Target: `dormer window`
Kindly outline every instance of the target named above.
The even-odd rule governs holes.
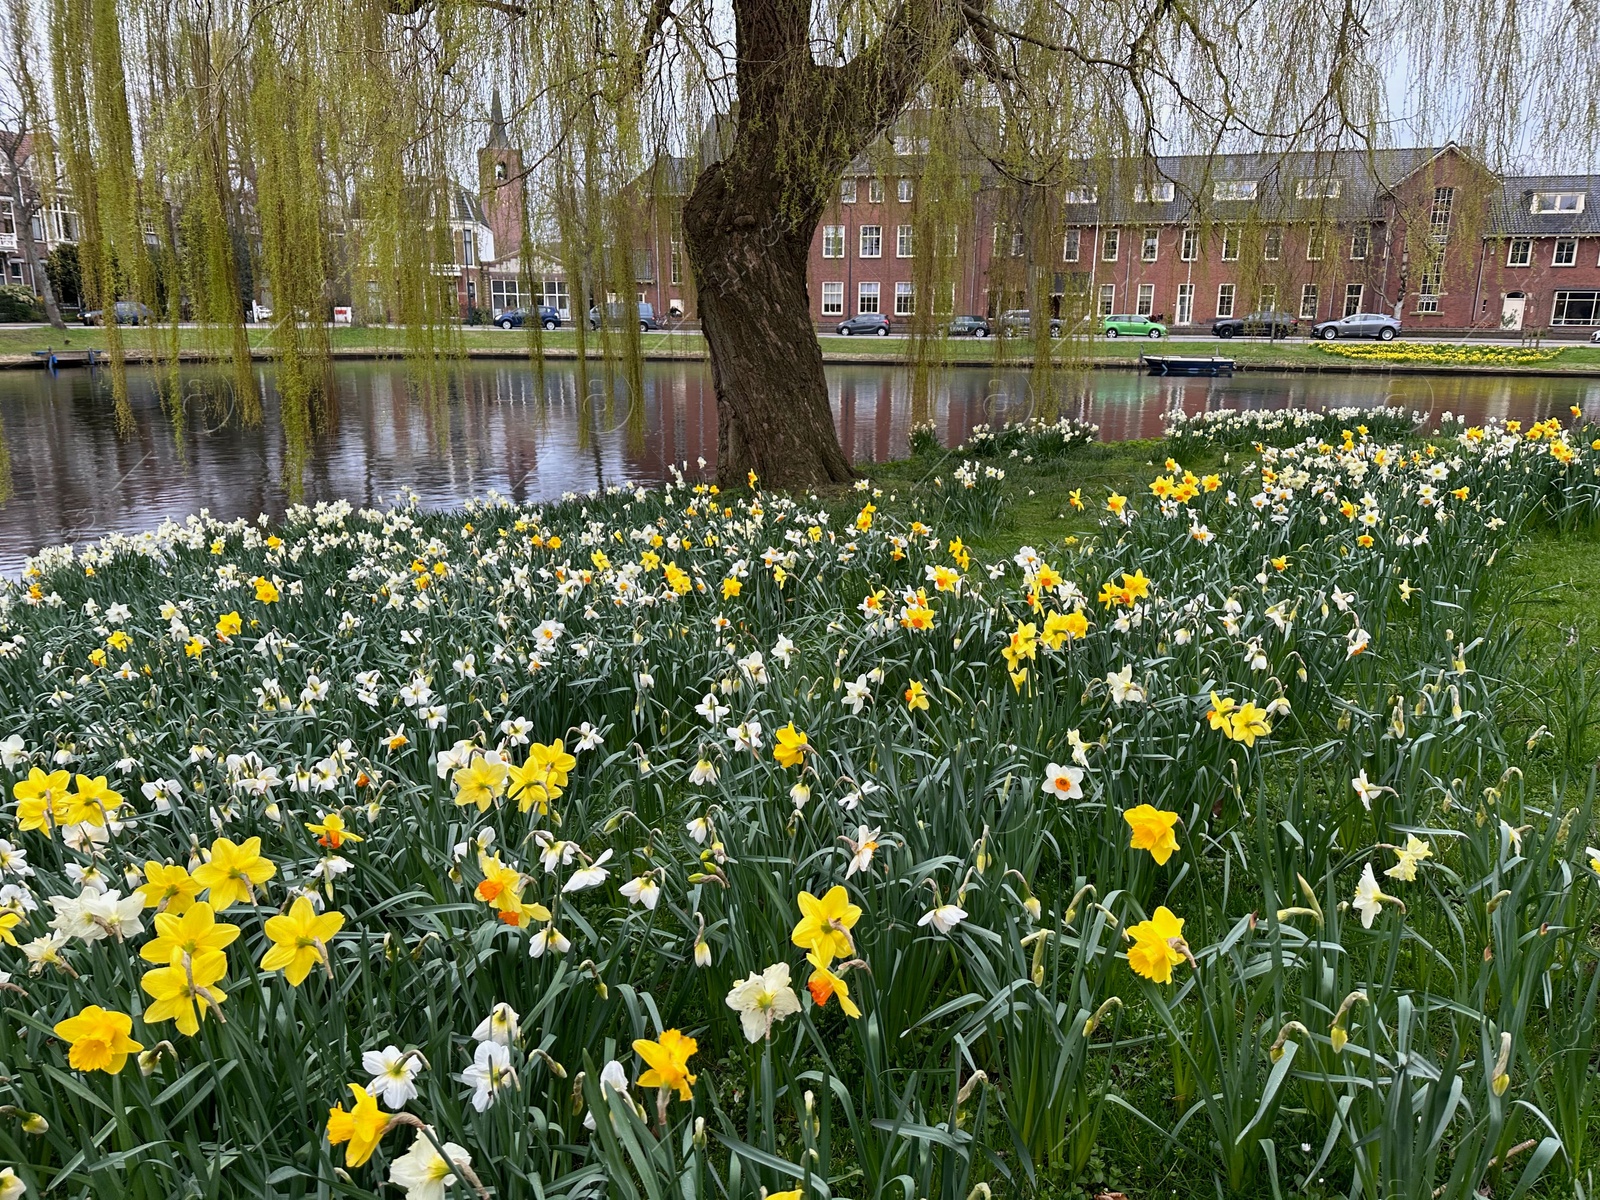
[[[1586,193],[1581,191],[1541,191],[1532,193],[1530,212],[1534,214],[1581,214],[1585,209]]]
[[[1091,187],[1068,188],[1063,194],[1063,203],[1071,205],[1085,205],[1097,203],[1097,190]]]
[[[1169,203],[1175,198],[1175,187],[1173,182],[1168,179],[1147,184],[1138,184],[1134,190],[1134,202],[1140,204]]]
[[[1341,192],[1341,180],[1336,177],[1324,177],[1322,178],[1300,178],[1296,184],[1296,195],[1298,199],[1337,199]]]
[[[1236,201],[1253,200],[1257,197],[1258,180],[1219,180],[1213,184],[1213,199],[1219,201]]]

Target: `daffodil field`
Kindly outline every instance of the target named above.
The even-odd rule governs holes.
[[[1134,495],[1071,486],[1079,428],[1033,429],[1096,534],[986,558],[968,547],[997,467],[963,459],[908,497],[870,486],[824,499],[678,483],[519,509],[493,498],[452,514],[320,504],[276,524],[193,520],[40,557],[0,592],[0,1198],[327,1196],[969,1200],[1006,1195],[1358,1196],[1420,1200],[1590,1195],[1595,1164],[1600,838],[1587,769],[1525,778],[1504,720],[1517,636],[1482,599],[1495,564],[1535,522],[1571,529],[1600,516],[1600,432],[1574,421],[1414,432],[1411,415],[1250,418],[1185,421]]]

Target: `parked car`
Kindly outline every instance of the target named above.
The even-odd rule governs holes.
[[[155,315],[151,309],[143,303],[126,301],[117,301],[114,306],[115,320],[118,325],[148,325],[155,321]],[[82,313],[82,322],[86,325],[98,325],[104,323],[104,309],[93,309]]]
[[[836,331],[839,335],[846,336],[857,334],[872,334],[876,336],[888,336],[891,331],[891,322],[885,314],[868,314],[864,313],[847,319],[838,325]]]
[[[1000,330],[1003,337],[1029,337],[1032,333],[1031,326],[1032,318],[1030,310],[1007,310],[1000,316]],[[1049,324],[1049,337],[1056,338],[1061,337],[1062,327],[1059,319],[1051,318]]]
[[[1368,313],[1357,313],[1338,319],[1321,322],[1313,326],[1311,332],[1312,337],[1329,341],[1344,337],[1368,337],[1386,341],[1393,340],[1401,331],[1401,325],[1397,318],[1384,314]]]
[[[991,335],[991,327],[987,319],[981,316],[969,315],[956,317],[950,322],[948,333],[950,337],[969,336],[979,338],[985,338]]]
[[[523,308],[503,310],[495,319],[494,323],[503,329],[523,328],[530,316],[530,310]],[[537,308],[537,317],[544,330],[554,330],[563,323],[559,310],[552,306],[542,305]]]
[[[645,332],[662,329],[655,317],[652,304],[641,302],[632,307],[632,314],[637,320],[640,331]],[[629,316],[630,308],[619,302],[608,302],[605,311],[605,319],[608,326],[619,326]],[[599,330],[601,319],[600,308],[591,305],[588,316],[591,330]]]
[[[1287,337],[1298,333],[1300,325],[1298,316],[1284,312],[1262,311],[1240,317],[1218,318],[1212,326],[1213,335],[1220,338],[1230,338],[1236,336],[1252,336]]]
[[[1149,316],[1141,315],[1115,314],[1107,316],[1103,319],[1103,331],[1106,337],[1137,336],[1155,339],[1163,338],[1167,331],[1166,326]]]
[[[1600,343],[1600,330],[1597,330],[1589,339],[1591,343]]]

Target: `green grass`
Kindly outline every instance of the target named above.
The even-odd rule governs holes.
[[[1272,342],[1252,339],[1164,342],[1128,339],[1062,339],[1050,344],[1050,353],[1061,366],[1112,366],[1132,364],[1143,352],[1225,356],[1251,368],[1313,369],[1343,372],[1426,371],[1434,368],[1358,362],[1332,355],[1309,341]],[[104,329],[74,325],[68,329],[0,327],[0,356],[23,356],[48,347],[58,350],[105,349]],[[1029,366],[1036,342],[964,338],[946,340],[935,357],[952,365]],[[329,330],[330,347],[336,355],[398,356],[406,351],[406,330],[386,327],[342,327]],[[842,360],[906,361],[910,348],[907,339],[821,335],[818,340],[826,357]],[[533,333],[474,327],[450,331],[459,336],[459,348],[469,355],[518,355],[532,352]],[[704,358],[707,349],[699,332],[665,333],[643,334],[639,349],[647,359]],[[1588,372],[1600,369],[1600,345],[1563,346],[1555,357],[1531,369]],[[226,340],[193,327],[179,330],[179,348],[186,352],[222,352]],[[556,357],[576,353],[577,334],[569,327],[551,332],[538,332],[539,346]],[[623,338],[612,332],[605,338],[592,333],[586,339],[588,354],[624,353]],[[271,351],[270,330],[255,327],[248,332],[251,348],[266,355]],[[124,329],[125,346],[134,353],[146,350],[151,343],[146,332]],[[1454,367],[1452,371],[1517,372],[1517,367]]]

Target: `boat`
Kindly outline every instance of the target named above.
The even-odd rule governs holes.
[[[1233,373],[1235,369],[1235,359],[1212,356],[1207,357],[1166,355],[1159,356],[1141,355],[1141,360],[1152,375],[1214,376]]]

